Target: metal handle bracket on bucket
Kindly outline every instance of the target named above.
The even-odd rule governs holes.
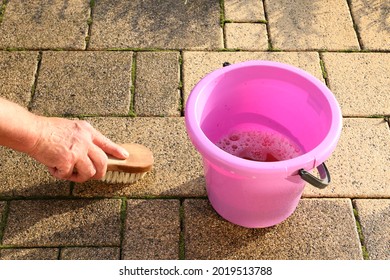
[[[302,169],[299,170],[299,174],[303,180],[318,188],[322,189],[329,185],[330,181],[330,175],[325,163],[323,163],[316,167],[319,173],[320,177],[319,179],[308,172],[306,170]]]

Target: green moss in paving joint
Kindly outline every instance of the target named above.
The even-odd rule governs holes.
[[[4,1],[0,2],[0,24],[1,24],[5,11],[7,2],[9,1],[6,0],[2,0]]]
[[[121,198],[120,218],[121,223],[120,232],[120,257],[122,260],[122,255],[123,245],[125,232],[127,213],[127,199],[125,198]]]
[[[86,42],[85,46],[85,50],[87,50],[89,47],[89,45],[91,37],[91,31],[93,20],[93,9],[95,5],[95,0],[90,0],[89,7],[90,5],[90,12],[89,16],[87,20],[87,24],[88,28],[87,34],[85,38],[85,42]]]
[[[4,211],[0,212],[0,244],[2,244],[5,228],[7,221],[9,210],[9,202],[6,202],[6,205]]]
[[[185,233],[184,224],[185,218],[184,203],[184,199],[180,199],[179,217],[180,221],[180,227],[179,246],[179,260],[184,260],[185,258]]]
[[[225,9],[224,0],[220,0],[220,24],[221,28],[223,28],[225,23]]]
[[[362,252],[363,254],[363,258],[366,260],[370,260],[369,255],[365,245],[365,240],[360,222],[360,217],[359,219],[358,211],[354,208],[353,207],[353,211],[355,218],[356,225],[360,241],[361,245]]]

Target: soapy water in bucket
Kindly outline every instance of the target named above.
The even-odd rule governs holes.
[[[291,159],[303,154],[302,150],[296,143],[279,133],[272,131],[247,131],[233,132],[221,138],[216,144],[221,149],[233,155],[244,159],[263,162],[270,162],[281,161]]]

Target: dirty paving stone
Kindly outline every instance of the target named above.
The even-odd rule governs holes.
[[[123,245],[123,259],[174,259],[178,259],[179,255],[179,235],[180,231],[179,210],[180,203],[179,200],[128,200],[127,204],[125,229]]]
[[[82,184],[76,184],[73,191],[73,195],[86,197],[97,196],[135,196],[139,197],[150,196],[205,196],[206,194],[204,183],[203,171],[203,167],[200,155],[195,149],[188,138],[185,128],[184,117],[162,118],[137,117],[135,118],[86,118],[91,124],[109,138],[118,143],[139,143],[149,148],[152,152],[154,156],[154,165],[152,170],[146,174],[144,178],[133,184],[111,184],[99,181],[89,182]]]
[[[377,118],[344,118],[341,136],[334,152],[326,162],[328,168],[331,176],[331,184],[324,189],[318,189],[307,184],[303,194],[306,197],[357,197],[361,198],[386,197],[390,197],[390,149],[389,140],[390,142],[389,128],[387,124],[383,119]]]
[[[63,260],[120,260],[120,247],[70,247],[68,248],[61,248],[60,259]]]
[[[79,50],[84,50],[86,46],[86,37],[88,33],[88,26],[87,22],[90,12],[89,1],[79,0],[68,1],[58,0],[37,0],[31,1],[14,0],[7,1],[6,8],[2,22],[0,26],[0,48],[4,49],[9,48],[36,49],[56,49]]]
[[[266,24],[252,23],[226,23],[225,26],[226,48],[229,49],[252,50],[268,50],[268,40],[266,28]]]
[[[364,238],[364,245],[366,246],[370,260],[390,260],[390,235],[389,237],[390,229],[390,199],[355,199],[354,203],[358,213],[359,220],[362,230]]]
[[[8,219],[3,238],[3,245],[34,247],[40,246],[119,246],[120,242],[120,226],[121,228],[120,215],[121,201],[118,199],[102,199],[100,200],[15,200],[10,202]]]
[[[207,200],[185,200],[184,204],[185,216],[185,259],[240,259],[244,260],[261,259],[275,259],[279,260],[290,259],[322,260],[345,259],[362,259],[361,247],[352,210],[352,205],[350,199],[302,199],[295,212],[286,220],[280,224],[269,228],[259,229],[250,229],[235,225],[221,218],[212,208]]]
[[[214,49],[223,48],[222,30],[220,26],[220,0],[214,0],[180,1],[174,0],[159,1],[149,0],[116,1],[102,0],[96,2],[93,13],[92,36],[90,42],[89,49],[132,48],[136,48],[181,49]]]
[[[131,94],[131,84],[132,52],[59,52],[43,52],[39,76],[36,90],[32,104],[32,111],[39,114],[48,115],[116,115],[120,114],[124,115],[128,115],[130,110]]]
[[[180,81],[179,52],[138,52],[136,58],[136,74],[134,102],[134,110],[136,115],[140,117],[143,116],[181,116],[180,99],[180,91],[179,87]]]
[[[390,84],[390,53],[323,53],[323,59],[328,77],[329,86],[339,102],[344,116],[362,116],[385,115],[390,115],[390,96],[389,92]]]
[[[38,52],[8,52],[0,51],[0,97],[10,100],[24,107],[28,106],[31,99],[31,92],[35,79],[35,74],[38,64]]]
[[[260,21],[265,20],[265,18],[263,6],[263,2],[258,0],[224,0],[224,12],[225,20],[229,21],[238,22],[256,22]]]
[[[0,260],[57,260],[58,258],[59,253],[59,249],[57,248],[30,248],[26,249],[0,249]]]
[[[368,1],[364,0],[351,0],[351,9],[353,17],[357,27],[364,50],[390,50],[390,21],[389,17],[390,13],[390,2],[381,0],[372,0]]]
[[[2,171],[0,174],[0,197],[21,197],[44,196],[65,196],[70,194],[70,182],[66,181],[58,180],[51,176],[46,167],[33,159],[26,154],[14,151],[5,147],[0,147],[0,170]]]
[[[331,0],[316,1],[308,0],[299,1],[291,0],[266,0],[265,5],[267,14],[271,40],[273,48],[283,50],[359,50],[359,45],[356,33],[353,27],[353,23],[347,3],[347,1]]]

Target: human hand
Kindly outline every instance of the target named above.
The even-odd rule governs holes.
[[[108,154],[120,159],[124,159],[128,157],[127,151],[104,136],[85,121],[56,118],[39,117],[38,134],[37,140],[34,146],[28,154],[35,159],[48,167],[50,174],[57,178],[77,182],[83,182],[90,179],[100,179],[105,175],[107,168],[107,154]]]

